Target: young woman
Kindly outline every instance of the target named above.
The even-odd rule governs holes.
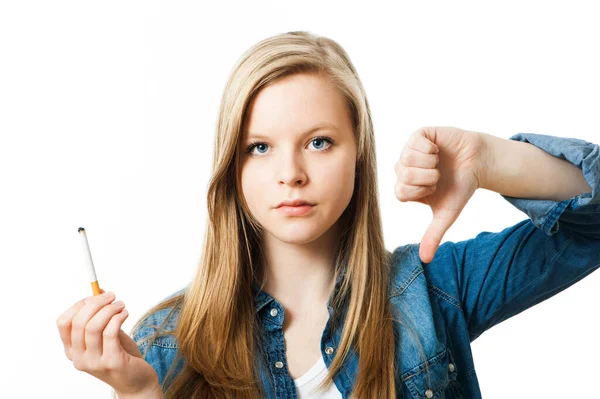
[[[487,329],[567,288],[600,267],[600,146],[578,139],[527,133],[503,139],[486,134],[449,127],[422,128],[413,133],[399,156],[395,191],[399,201],[418,201],[431,206],[435,217],[421,242],[400,246],[391,253],[384,248],[378,196],[374,133],[367,98],[356,71],[345,51],[334,41],[305,32],[290,32],[261,40],[242,56],[228,81],[221,101],[208,194],[208,226],[198,273],[190,284],[153,307],[134,326],[131,338],[119,328],[127,316],[114,302],[114,293],[85,298],[63,313],[57,321],[68,359],[76,366],[111,385],[120,398],[481,398],[469,344]],[[493,190],[530,217],[497,233],[483,232],[468,241],[439,243],[477,188]]]

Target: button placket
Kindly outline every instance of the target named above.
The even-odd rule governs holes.
[[[272,368],[271,371],[278,375],[284,376],[285,372],[285,353],[280,350],[277,346],[284,343],[284,340],[282,327],[284,312],[280,304],[273,300],[269,307],[267,307],[264,314],[266,318],[270,319],[270,322],[264,325],[267,327],[268,335],[264,337],[264,344],[265,348],[270,348],[269,353],[270,363]]]

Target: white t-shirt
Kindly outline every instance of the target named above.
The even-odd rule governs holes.
[[[296,386],[298,397],[300,399],[340,399],[342,398],[341,394],[334,383],[330,383],[325,391],[313,393],[313,392],[319,385],[327,373],[327,367],[322,357],[319,357],[317,363],[303,375],[295,379],[294,380]]]

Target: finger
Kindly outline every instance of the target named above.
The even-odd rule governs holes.
[[[86,354],[90,354],[90,357],[97,358],[101,357],[103,350],[103,334],[109,322],[114,315],[122,311],[124,304],[121,300],[114,303],[106,305],[97,312],[88,322],[85,329],[85,346]]]
[[[421,241],[419,249],[419,256],[420,260],[424,263],[429,263],[433,260],[435,253],[438,250],[434,250],[431,246],[427,245],[426,245],[424,241]]]
[[[425,154],[431,154],[439,152],[438,146],[432,142],[432,141],[425,137],[425,133],[423,129],[419,129],[411,135],[407,143],[407,147]]]
[[[395,193],[397,198],[402,202],[413,201],[417,200],[431,194],[437,189],[437,185],[427,186],[420,186],[404,184],[397,184]]]
[[[115,294],[111,292],[102,294],[86,298],[84,302],[85,304],[73,319],[71,336],[72,350],[82,354],[85,350],[85,329],[86,325],[96,312],[105,305],[113,301]]]
[[[453,220],[448,220],[438,217],[434,217],[434,218],[426,231],[422,240],[419,250],[419,255],[423,262],[428,263],[432,261],[435,253],[443,237],[453,222]]]
[[[402,153],[400,159],[402,164],[407,167],[431,168],[435,168],[439,162],[439,154],[423,154],[423,153],[409,148],[405,148]]]
[[[57,319],[57,324],[60,336],[64,346],[67,357],[71,360],[70,351],[71,353],[71,337],[72,321],[74,317],[80,310],[84,305],[84,298],[76,303],[67,310],[60,315]]]
[[[439,233],[431,231],[431,225],[421,240],[419,251],[419,256],[424,263],[430,263],[433,259],[436,251],[439,246],[439,241],[434,237],[439,237]]]
[[[122,309],[119,313],[115,314],[110,320],[107,326],[104,331],[103,338],[103,351],[102,356],[113,356],[115,357],[120,355],[123,350],[122,346],[120,342],[119,334],[123,323],[129,314],[127,309]]]
[[[439,169],[422,168],[412,167],[403,167],[399,172],[398,179],[402,182],[407,184],[414,185],[430,186],[435,184],[439,181],[440,175]]]

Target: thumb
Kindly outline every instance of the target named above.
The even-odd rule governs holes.
[[[434,218],[426,231],[421,241],[419,249],[419,256],[424,263],[428,263],[432,261],[442,239],[452,223],[450,223],[446,220],[435,216]]]

